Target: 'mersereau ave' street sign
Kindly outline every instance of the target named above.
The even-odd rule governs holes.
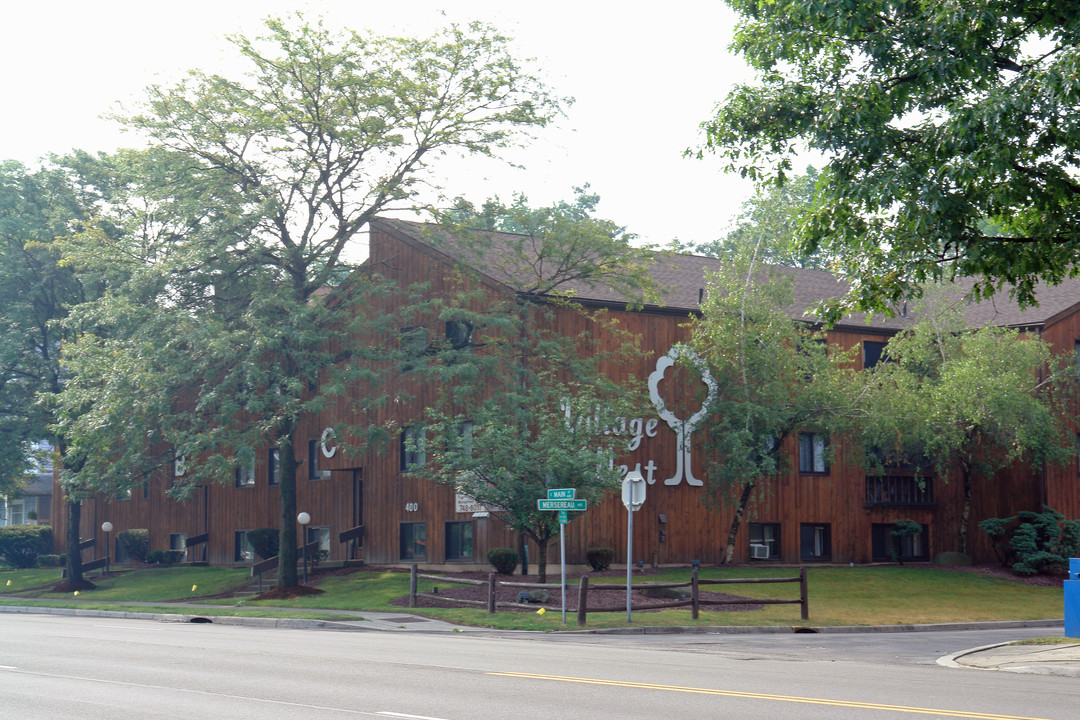
[[[539,499],[537,501],[539,510],[544,511],[557,511],[561,510],[574,511],[585,511],[587,508],[587,500],[583,499],[557,499],[553,500]]]

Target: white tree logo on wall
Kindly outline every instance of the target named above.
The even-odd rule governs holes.
[[[706,364],[690,347],[683,344],[675,344],[668,353],[657,360],[655,371],[650,374],[648,384],[651,399],[660,416],[676,433],[677,462],[674,476],[663,481],[667,485],[679,485],[684,478],[689,486],[702,486],[704,482],[693,475],[691,460],[691,434],[708,413],[708,409],[715,400],[718,392],[717,385]],[[679,358],[684,358],[692,362],[699,372],[708,392],[707,396],[699,410],[686,419],[681,419],[668,409],[659,392],[658,387],[667,369],[673,366]]]

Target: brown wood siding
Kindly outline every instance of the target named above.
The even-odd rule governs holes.
[[[401,563],[400,535],[403,522],[426,524],[426,565],[446,564],[445,527],[451,521],[473,522],[475,565],[486,566],[485,553],[495,546],[517,547],[517,539],[495,518],[456,512],[453,488],[419,480],[400,470],[400,436],[395,432],[384,445],[353,454],[342,448],[331,458],[320,458],[321,465],[330,471],[328,479],[308,480],[307,442],[319,439],[324,429],[353,420],[351,397],[345,397],[305,420],[299,433],[298,510],[310,513],[313,526],[330,528],[331,561],[347,559],[349,545],[337,542],[338,533],[355,526],[354,473],[363,476],[363,560],[376,564]],[[738,536],[736,561],[749,559],[748,525],[755,521],[781,524],[781,562],[800,563],[800,526],[806,522],[829,525],[832,563],[871,562],[871,526],[908,518],[929,527],[930,555],[956,548],[962,489],[958,478],[935,478],[933,507],[866,507],[866,477],[846,451],[842,438],[831,438],[833,458],[827,474],[799,474],[796,438],[787,441],[791,470],[759,488]],[[651,564],[720,563],[732,516],[732,504],[711,500],[704,487],[664,483],[676,470],[676,435],[651,411],[641,418],[655,421],[653,437],[643,437],[639,449],[627,453],[622,463],[653,473],[645,504],[634,520],[635,559]],[[256,484],[250,488],[234,488],[231,482],[200,489],[185,503],[166,498],[167,478],[155,479],[148,501],[137,492],[132,500],[84,503],[84,536],[100,535],[99,524],[107,518],[118,528],[150,527],[152,549],[167,548],[169,532],[210,533],[209,562],[232,564],[234,531],[277,526],[278,490],[267,486],[266,452],[257,453]],[[1080,517],[1080,484],[1075,461],[1069,467],[1048,469],[1045,479],[1019,467],[977,488],[968,534],[970,551],[980,560],[992,560],[992,551],[975,524],[985,517],[1005,515],[1046,502],[1071,517]],[[689,339],[685,316],[672,312],[637,312],[615,309],[608,313],[621,329],[640,339],[648,354],[630,366],[607,363],[605,369],[613,378],[645,380],[673,344]],[[371,239],[371,265],[394,276],[403,286],[427,281],[432,295],[448,294],[461,287],[462,280],[453,270],[412,245],[376,232]],[[608,546],[615,550],[617,562],[625,562],[627,514],[616,492],[582,514],[573,513],[566,529],[568,563],[583,566],[587,547]],[[403,376],[397,380],[413,401],[390,404],[377,420],[395,419],[400,427],[421,418],[422,408],[436,400],[439,387],[420,386]],[[622,339],[571,308],[554,309],[550,327],[566,334],[593,333],[604,350],[613,351]],[[862,367],[861,343],[887,339],[880,333],[845,328],[829,332],[830,345],[853,352],[855,368]],[[1070,351],[1080,334],[1080,314],[1060,320],[1046,335],[1058,348]],[[698,444],[692,457],[696,476],[704,479],[707,459]],[[63,511],[58,492],[54,497],[53,514],[59,526]],[[489,300],[507,296],[495,285],[485,288]],[[559,548],[552,542],[548,562],[558,562]],[[443,329],[432,326],[429,333],[439,337]],[[536,563],[536,547],[530,547],[531,562]]]

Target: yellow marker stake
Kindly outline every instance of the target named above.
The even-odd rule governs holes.
[[[192,586],[192,590],[190,591],[194,592],[196,591],[198,587],[196,583],[195,585]]]
[[[74,592],[74,596],[78,596],[79,595],[79,591],[77,590],[75,591]]]
[[[545,608],[541,608],[535,612],[537,613],[535,614],[542,615],[546,613],[546,609]]]
[[[11,586],[12,585],[12,581],[9,579],[6,584],[7,586]]]

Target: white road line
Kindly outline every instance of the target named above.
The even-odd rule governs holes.
[[[448,720],[444,718],[438,718],[427,716],[422,716],[384,711],[376,712],[377,715],[397,717],[400,718],[407,718],[411,720]]]

